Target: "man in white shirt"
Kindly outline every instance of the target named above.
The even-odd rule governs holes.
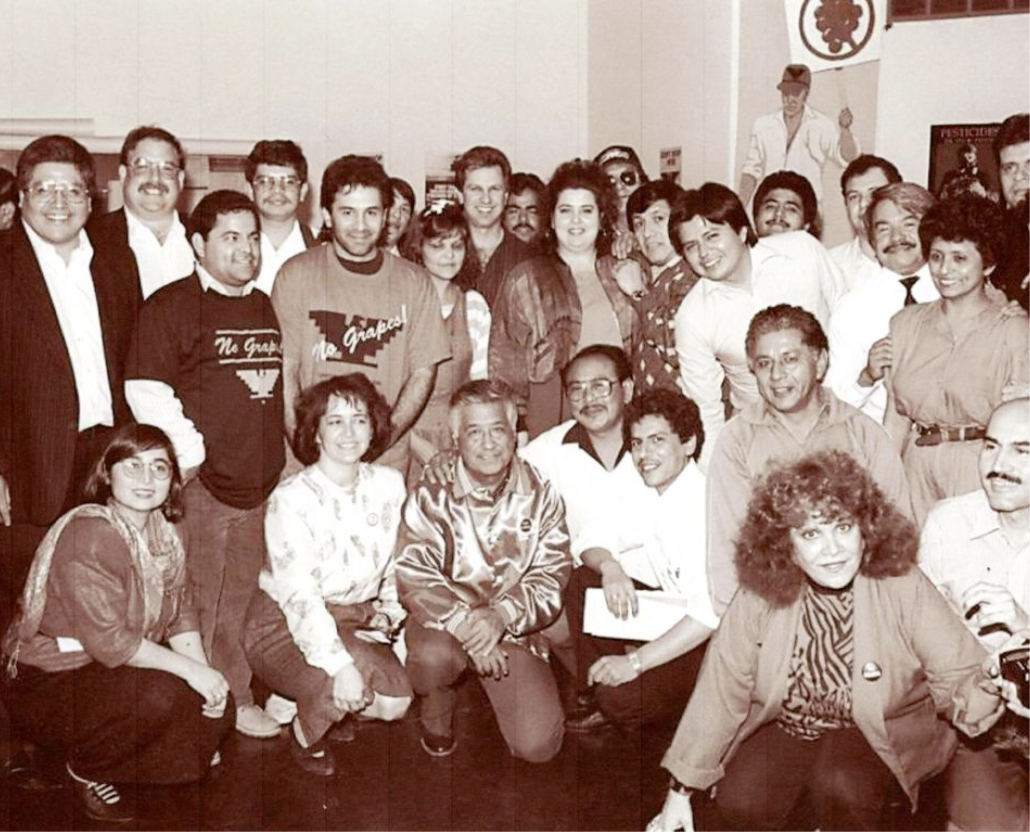
[[[997,650],[1011,634],[1028,628],[1030,604],[1030,399],[1020,398],[1001,405],[992,413],[978,461],[982,489],[938,502],[927,517],[921,537],[919,558],[920,566],[987,650]],[[945,790],[949,817],[960,829],[1026,829],[1028,824],[1027,767],[1014,758],[1004,759],[988,738],[969,739],[960,736],[960,745],[947,771]]]
[[[874,192],[881,187],[903,180],[895,165],[887,160],[870,154],[862,154],[851,162],[841,176],[841,187],[848,219],[853,235],[852,239],[830,249],[830,253],[842,271],[847,291],[855,289],[880,267],[866,229],[865,218]]]
[[[805,177],[812,185],[820,202],[822,198],[822,171],[828,159],[843,167],[859,154],[858,142],[850,131],[854,119],[848,108],[841,109],[836,125],[830,117],[808,106],[806,102],[811,88],[811,70],[804,64],[791,64],[786,67],[778,87],[782,100],[782,110],[759,117],[753,124],[749,147],[742,169],[740,192],[742,202],[747,206],[756,186],[766,174],[782,169],[795,171]]]
[[[299,221],[298,213],[308,194],[307,163],[300,146],[289,140],[262,140],[255,145],[247,159],[245,175],[261,219],[261,266],[254,286],[270,297],[276,275],[287,260],[315,245],[315,239],[307,226]]]
[[[30,143],[21,153],[16,167],[21,219],[0,236],[0,553],[0,605],[13,600],[21,586],[35,549],[52,523],[76,503],[90,467],[110,436],[112,427],[131,420],[122,392],[125,361],[135,321],[137,299],[132,286],[120,282],[118,272],[93,247],[83,229],[90,212],[95,173],[93,157],[82,145],[65,136],[45,136]]]
[[[825,381],[838,397],[861,410],[877,422],[883,422],[887,399],[883,376],[891,361],[891,345],[888,335],[890,318],[906,305],[935,301],[939,296],[926,264],[918,234],[919,222],[935,200],[927,190],[913,183],[897,182],[874,190],[866,216],[866,235],[881,267],[871,271],[862,283],[843,297],[835,308],[828,333],[832,361]]]
[[[185,153],[179,140],[168,131],[156,126],[141,126],[128,133],[121,150],[118,169],[124,203],[123,208],[98,217],[91,221],[87,230],[95,245],[109,253],[121,270],[135,275],[144,300],[162,287],[192,274],[195,260],[177,209],[177,204],[185,183]]]
[[[728,379],[730,405],[735,412],[759,396],[745,353],[745,337],[752,318],[761,309],[784,302],[808,309],[826,328],[831,310],[843,292],[841,273],[822,244],[805,231],[787,232],[757,240],[740,199],[727,187],[710,181],[697,190],[686,191],[673,207],[669,222],[672,239],[700,279],[683,301],[675,317],[675,338],[683,390],[700,408],[708,442],[700,463],[705,469],[711,448],[727,416],[722,398],[723,382]]]

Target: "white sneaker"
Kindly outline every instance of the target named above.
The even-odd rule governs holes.
[[[276,720],[270,717],[256,704],[237,707],[236,724],[236,730],[247,736],[257,738],[273,738],[279,736],[280,726]]]
[[[267,715],[278,722],[282,726],[289,725],[297,714],[298,710],[296,703],[277,694],[272,693],[268,698],[263,709]]]

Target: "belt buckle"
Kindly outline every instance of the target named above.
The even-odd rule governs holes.
[[[936,425],[926,429],[919,428],[920,435],[915,441],[915,445],[921,447],[932,446],[936,446],[944,442],[943,438],[941,428]]]

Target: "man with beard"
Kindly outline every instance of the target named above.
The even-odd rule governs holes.
[[[883,377],[893,358],[888,334],[891,317],[904,306],[936,300],[939,296],[922,252],[918,231],[922,217],[935,201],[929,191],[914,183],[900,182],[879,188],[873,195],[866,216],[866,235],[882,268],[873,272],[858,286],[842,298],[834,310],[829,330],[830,350],[833,358],[826,382],[841,399],[858,408],[879,423],[883,422],[887,399]]]
[[[86,229],[98,250],[118,264],[119,270],[135,278],[144,300],[165,285],[190,275],[194,268],[194,254],[177,210],[177,204],[185,183],[185,153],[179,140],[168,131],[156,126],[140,126],[127,135],[120,152],[118,173],[124,202],[124,208],[93,218]]]
[[[465,152],[454,164],[457,187],[461,194],[461,201],[469,228],[472,247],[466,256],[475,279],[474,286],[492,308],[503,279],[514,266],[529,258],[533,253],[529,246],[518,237],[506,231],[502,220],[507,204],[511,175],[511,166],[505,154],[496,148],[487,146],[476,146]]]
[[[510,190],[503,220],[505,231],[515,236],[528,246],[536,247],[543,228],[543,213],[545,209],[545,185],[537,175],[526,172],[518,172],[511,175]]]
[[[999,649],[1012,633],[1027,629],[1030,606],[1030,399],[1019,398],[1000,405],[992,414],[978,461],[982,488],[968,494],[940,501],[929,513],[922,532],[919,557],[921,567],[989,652]],[[1003,755],[988,736],[972,739],[960,735],[959,747],[946,773],[945,787],[949,818],[959,829],[1026,829],[1028,824],[1027,777],[1026,763]]]
[[[1011,300],[1016,300],[1026,309],[1030,309],[1030,208],[1028,193],[1030,187],[1030,115],[1024,113],[1011,116],[1004,121],[993,142],[1006,214],[1006,249],[991,280]]]

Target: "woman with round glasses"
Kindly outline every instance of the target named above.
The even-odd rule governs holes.
[[[187,589],[184,548],[174,521],[181,517],[181,477],[171,442],[160,429],[147,425],[128,425],[116,431],[93,468],[83,490],[87,503],[68,512],[54,524],[36,551],[16,617],[3,640],[13,720],[26,737],[64,747],[75,794],[89,817],[112,823],[132,818],[116,783],[186,783],[202,778],[222,739],[234,727],[228,685],[221,673],[208,666],[199,634],[199,621]]]
[[[846,453],[831,451],[812,455],[770,473],[755,489],[737,542],[736,562],[741,584],[710,643],[697,685],[662,764],[673,776],[662,813],[650,828],[693,830],[693,796],[718,783],[715,803],[727,829],[783,829],[803,793],[807,795],[820,829],[881,829],[881,812],[896,783],[915,804],[921,782],[944,769],[957,745],[949,721],[971,736],[985,732],[1004,711],[995,686],[988,680],[985,651],[917,566],[918,534],[856,461]]]
[[[629,297],[621,291],[615,277],[616,259],[609,253],[618,213],[616,193],[598,163],[578,159],[559,165],[546,189],[550,227],[542,244],[547,253],[517,265],[504,280],[494,305],[489,350],[489,376],[506,382],[514,390],[519,407],[519,432],[526,431],[530,438],[566,419],[560,376],[561,370],[581,348],[598,343],[621,347],[632,356],[640,331],[639,316]]]
[[[327,739],[332,728],[352,714],[389,721],[402,718],[413,694],[405,670],[390,646],[406,615],[398,600],[394,574],[394,549],[406,492],[401,474],[391,467],[367,462],[379,455],[388,441],[391,428],[389,407],[366,376],[356,373],[329,378],[305,390],[297,404],[296,453],[307,468],[280,483],[269,498],[265,521],[267,557],[247,614],[244,643],[253,672],[276,693],[296,702],[297,713],[289,730],[291,755],[299,767],[312,775],[328,777],[335,772],[335,761]],[[352,739],[353,726],[341,724],[334,734],[341,740]]]
[[[486,378],[487,372],[487,349],[490,331],[490,311],[483,296],[472,288],[475,274],[467,265],[466,253],[472,242],[462,207],[451,203],[439,202],[426,208],[412,223],[402,243],[403,257],[425,267],[436,290],[450,340],[452,360],[438,365],[434,389],[422,413],[410,433],[413,462],[409,471],[409,482],[417,482],[421,469],[437,452],[453,448],[449,420],[449,402],[453,393],[469,380]]]

